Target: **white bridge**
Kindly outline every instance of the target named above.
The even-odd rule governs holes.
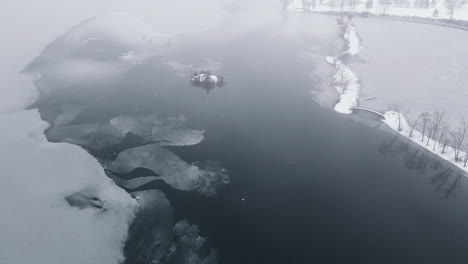
[[[354,107],[350,109],[354,112],[355,110],[359,111],[363,111],[372,113],[379,116],[379,117],[384,118],[385,118],[385,117],[384,113],[378,111],[373,109],[362,107]]]

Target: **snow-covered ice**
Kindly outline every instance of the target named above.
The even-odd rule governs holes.
[[[119,153],[116,159],[105,163],[105,168],[115,173],[123,174],[128,173],[137,168],[145,168],[150,170],[156,174],[168,184],[177,189],[187,191],[196,191],[206,195],[214,195],[218,188],[229,183],[229,179],[227,173],[219,166],[209,166],[205,169],[193,164],[188,163],[169,150],[164,148],[157,144],[153,144],[134,148],[127,149]]]
[[[114,127],[118,129],[124,134],[131,132],[139,136],[148,141],[153,142],[160,141],[159,145],[166,146],[186,146],[198,144],[204,139],[204,130],[198,130],[188,129],[184,127],[187,121],[187,117],[183,115],[167,118],[160,118],[156,115],[147,115],[142,117],[120,116],[116,117],[110,120],[110,124]]]
[[[205,85],[215,85],[217,86],[221,84],[220,81],[223,79],[216,75],[209,72],[202,72],[200,73],[195,75],[191,80],[192,83],[202,86]]]
[[[99,163],[81,148],[72,145],[51,143],[47,142],[43,134],[47,124],[41,120],[37,111],[31,110],[0,115],[0,123],[5,124],[0,133],[3,143],[0,153],[2,164],[2,183],[0,187],[1,202],[0,209],[7,217],[0,217],[0,254],[2,263],[16,264],[33,263],[67,263],[71,264],[94,263],[119,263],[123,260],[122,249],[127,236],[128,227],[132,220],[137,204],[127,193],[113,183],[104,173]],[[90,208],[81,210],[70,206],[65,199],[66,196],[86,189],[92,189],[97,197],[104,203],[105,210]]]
[[[89,19],[73,28],[59,37],[45,48],[38,57],[26,66],[22,73],[35,77],[35,83],[41,94],[64,94],[63,90],[71,89],[70,93],[76,96],[89,96],[93,89],[97,87],[105,87],[105,85],[116,81],[137,64],[141,64],[161,52],[167,40],[159,37],[151,27],[132,15],[124,13],[112,13]],[[91,91],[87,93],[82,92],[86,87]],[[80,89],[80,94],[76,91]]]
[[[334,109],[338,112],[345,114],[349,114],[352,113],[352,108],[356,106],[358,102],[359,97],[360,87],[359,81],[355,74],[343,63],[339,60],[335,58],[329,59],[328,57],[327,61],[335,60],[333,64],[336,66],[337,72],[334,76],[334,86],[340,94],[340,98],[339,102],[335,105]]]
[[[137,117],[131,116],[120,116],[113,118],[108,122],[87,123],[75,125],[57,125],[47,131],[47,137],[50,141],[57,142],[65,142],[85,147],[89,149],[99,150],[116,145],[124,141],[129,133],[140,137],[141,145],[154,143],[158,142],[162,146],[185,146],[199,144],[204,138],[204,131],[200,130],[188,129],[184,127],[187,119],[185,116],[172,117],[168,118],[160,118],[156,115],[146,115]]]
[[[341,27],[344,32],[343,37],[346,41],[347,45],[347,49],[341,54],[334,56],[336,57],[327,56],[326,61],[335,67],[337,71],[333,78],[334,78],[333,85],[337,90],[340,95],[340,99],[334,107],[336,111],[344,114],[348,114],[352,113],[352,108],[358,105],[360,90],[361,86],[359,80],[352,70],[344,64],[340,58],[347,56],[354,56],[358,54],[362,47],[361,46],[360,41],[355,28],[351,21],[346,17],[342,17],[339,22]]]

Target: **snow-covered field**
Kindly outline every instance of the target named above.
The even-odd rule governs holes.
[[[137,207],[136,201],[111,181],[104,173],[100,164],[85,151],[75,145],[48,143],[42,133],[48,124],[40,120],[39,114],[33,110],[6,114],[0,114],[2,146],[0,150],[0,157],[2,164],[2,172],[0,190],[2,218],[0,216],[0,254],[2,263],[16,264],[33,263],[68,263],[72,264],[91,263],[120,263],[123,259],[122,248],[127,236],[128,226],[133,219],[134,211]],[[68,205],[64,197],[75,192],[89,189],[104,202],[104,209],[90,208],[81,210]]]
[[[416,1],[409,1],[409,6],[399,6],[395,5],[385,6],[379,4],[377,0],[373,1],[372,7],[367,8],[365,4],[369,1],[356,1],[355,6],[350,6],[349,2],[345,2],[342,9],[341,4],[341,0],[336,1],[312,1],[294,0],[288,5],[288,9],[292,11],[309,11],[320,12],[332,12],[330,11],[338,12],[342,11],[360,13],[367,13],[377,15],[385,15],[405,17],[415,17],[439,19],[450,19],[450,13],[443,0],[439,0],[435,1],[435,5],[431,5],[426,8],[421,8],[415,7],[414,2]],[[468,21],[468,5],[455,9],[453,13],[452,19],[459,20]],[[433,16],[434,10],[438,10],[438,17]],[[308,5],[314,2],[316,2],[315,7],[312,5]]]

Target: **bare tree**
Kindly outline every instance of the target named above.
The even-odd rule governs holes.
[[[459,158],[460,150],[464,142],[466,135],[468,131],[468,123],[463,119],[462,119],[459,126],[457,130],[451,133],[451,144],[454,150],[455,157],[455,161],[458,162]]]
[[[409,117],[408,119],[408,123],[410,127],[410,131],[409,135],[410,139],[413,135],[413,133],[416,127],[417,127],[420,120],[420,119],[416,117],[416,118]]]
[[[310,2],[306,0],[302,0],[302,7],[304,11],[310,11]]]
[[[397,104],[391,104],[393,105],[389,105],[388,108],[389,111],[393,111],[397,114],[398,122],[398,128],[397,128],[400,133],[402,130],[402,113],[401,106]]]
[[[447,124],[444,124],[441,129],[441,130],[438,142],[442,145],[442,149],[441,153],[443,154],[445,151],[446,146],[449,144],[450,137],[447,135],[447,131],[449,131],[450,130]]]
[[[428,8],[430,5],[430,1],[428,0],[415,0],[414,2],[414,6],[420,8]]]
[[[373,0],[367,0],[366,5],[366,9],[368,10],[372,8],[373,8],[374,2]]]
[[[340,12],[343,12],[344,11],[345,1],[346,0],[340,0]]]
[[[466,152],[463,160],[464,164],[464,167],[466,167],[468,162],[468,144],[466,144],[465,148]]]
[[[349,8],[353,10],[354,10],[359,1],[360,0],[349,0]]]
[[[425,113],[421,113],[418,118],[421,120],[423,126],[422,127],[422,136],[421,140],[423,143],[426,130],[427,124],[429,122],[430,118],[430,114],[427,112],[423,112]]]
[[[317,4],[317,0],[311,0],[310,5],[311,6],[314,11],[315,9]]]
[[[430,138],[432,138],[434,142],[433,149],[434,152],[435,150],[437,140],[436,139],[437,133],[440,128],[442,125],[444,119],[445,113],[445,111],[443,110],[437,109],[439,110],[434,111],[432,115],[431,114],[432,133],[430,136]],[[429,143],[429,139],[428,138],[427,144]]]
[[[387,9],[389,9],[392,3],[392,0],[379,0],[378,2],[380,6],[382,6],[383,9],[382,14],[386,14]]]
[[[458,8],[458,0],[445,0],[445,6],[447,9],[449,16],[450,19],[452,19],[456,9]]]
[[[340,67],[339,72],[339,77],[337,81],[336,79],[335,85],[337,85],[340,89],[342,94],[348,89],[351,82],[350,81],[346,74],[346,69],[342,67]]]
[[[429,142],[431,138],[432,134],[434,130],[434,128],[433,124],[430,119],[427,124],[426,130],[427,132],[427,137],[426,146],[429,146]]]

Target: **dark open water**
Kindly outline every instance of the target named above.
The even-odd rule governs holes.
[[[121,91],[106,95],[105,100],[99,100],[79,117],[84,121],[136,111],[142,114],[155,112],[165,116],[183,114],[189,116],[190,128],[205,129],[205,140],[196,146],[172,149],[186,161],[217,160],[230,172],[231,184],[214,197],[206,198],[184,193],[169,196],[178,218],[187,218],[199,225],[202,233],[207,236],[212,247],[219,249],[222,263],[232,264],[315,263],[468,263],[468,201],[466,178],[446,170],[443,163],[434,160],[394,137],[392,133],[382,128],[374,128],[378,123],[364,124],[351,117],[338,114],[314,104],[309,92],[319,82],[309,77],[319,62],[318,58],[304,58],[299,55],[311,46],[326,46],[327,39],[306,39],[297,43],[267,31],[241,33],[224,40],[203,39],[206,35],[188,37],[168,57],[187,64],[202,65],[207,57],[223,63],[219,73],[225,77],[227,85],[207,93],[202,89],[190,86],[187,78],[178,77],[174,70],[156,60],[150,64],[137,67],[120,85]],[[95,115],[97,108],[102,115]]]

